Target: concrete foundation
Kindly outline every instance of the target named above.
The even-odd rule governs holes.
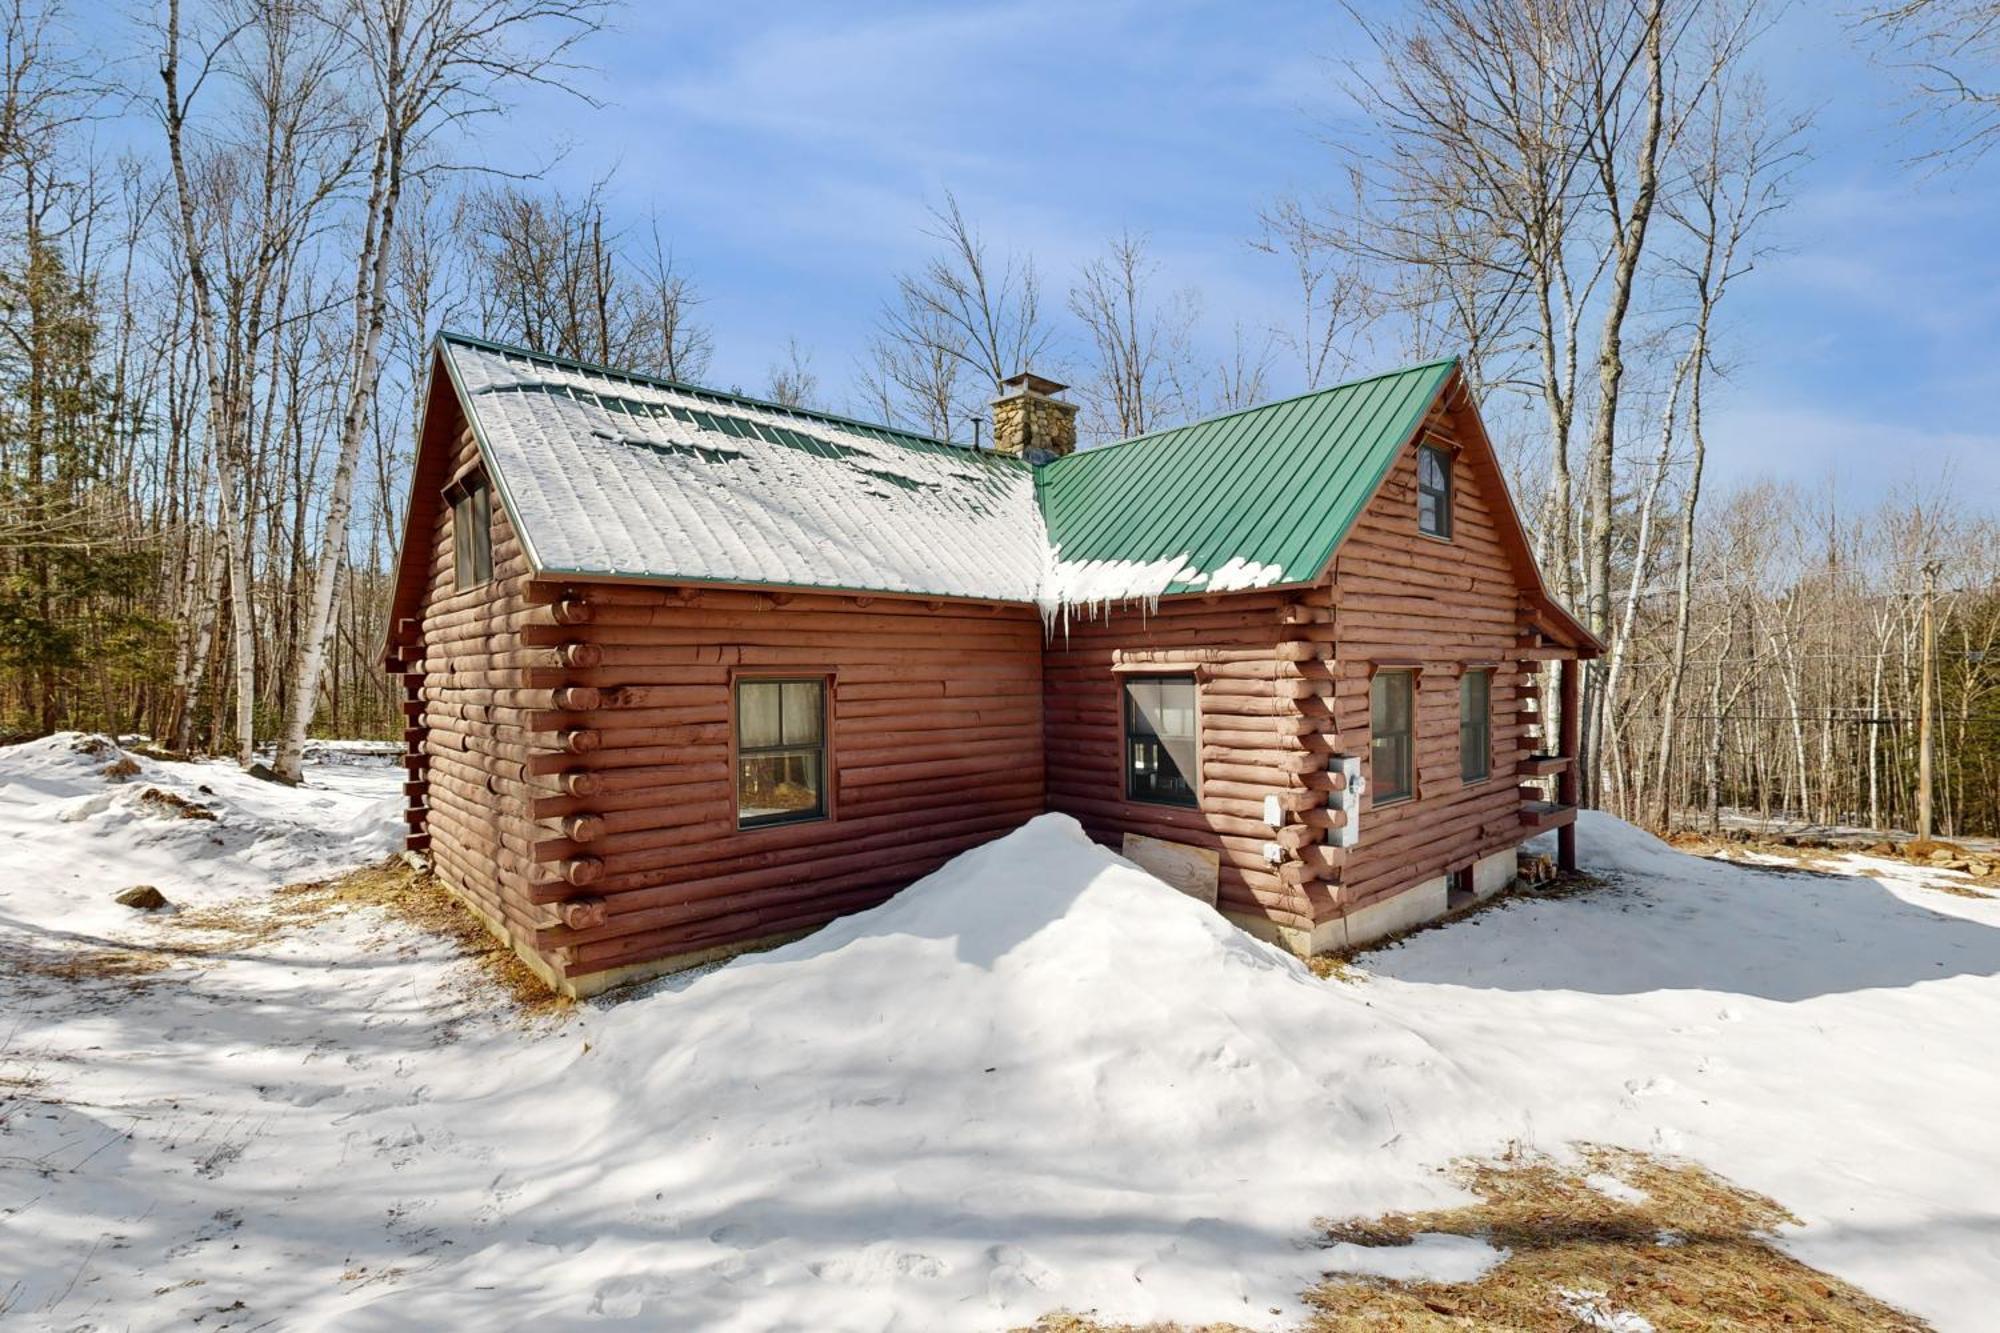
[[[1511,886],[1517,878],[1518,848],[1507,848],[1476,861],[1473,866],[1473,890],[1476,897],[1483,900],[1489,898]]]
[[[1228,918],[1247,932],[1303,957],[1357,949],[1440,918],[1450,910],[1450,876],[1440,876],[1412,886],[1392,896],[1318,924],[1310,931],[1278,925],[1267,919],[1230,912]],[[1518,848],[1509,847],[1473,862],[1471,880],[1475,900],[1489,899],[1515,883]]]

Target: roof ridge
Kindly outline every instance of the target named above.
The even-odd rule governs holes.
[[[782,404],[733,391],[722,390],[534,349],[481,336],[441,328],[434,341],[438,343],[452,342],[490,351],[534,359],[619,380],[705,397],[827,424],[881,432],[918,444],[983,454],[994,453],[889,424],[868,421],[822,410]]]
[[[1130,445],[1150,442],[1164,436],[1246,415],[1265,411],[1378,381],[1459,362],[1460,356],[1452,355],[1408,364],[1389,370],[1359,377],[1324,387],[1223,412],[1085,449],[1081,449],[1046,466],[1055,466],[1073,459],[1081,459]]]

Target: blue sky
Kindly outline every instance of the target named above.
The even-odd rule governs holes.
[[[595,69],[580,80],[599,104],[539,94],[487,141],[496,163],[564,144],[550,180],[575,187],[616,169],[612,205],[636,219],[653,208],[705,293],[718,352],[710,380],[757,390],[794,335],[838,401],[894,276],[927,254],[923,210],[951,188],[994,246],[1034,254],[1055,305],[1078,265],[1122,227],[1149,232],[1165,288],[1198,288],[1211,335],[1270,325],[1288,308],[1289,283],[1280,263],[1250,248],[1260,208],[1285,191],[1315,192],[1335,180],[1331,139],[1355,132],[1360,120],[1337,90],[1335,62],[1362,49],[1346,12],[1329,0],[1240,4],[1176,2],[793,5],[743,0],[730,4],[633,4],[584,53]],[[1732,380],[1717,395],[1711,430],[1717,474],[1728,481],[1765,473],[1870,490],[1947,475],[1967,494],[2000,495],[2000,246],[2000,160],[1944,174],[1907,166],[1931,131],[1905,123],[1898,76],[1868,60],[1835,15],[1809,0],[1789,8],[1755,51],[1777,99],[1818,113],[1793,204],[1776,225],[1783,247],[1742,284],[1726,317]],[[1297,389],[1296,372],[1278,363],[1273,391]]]

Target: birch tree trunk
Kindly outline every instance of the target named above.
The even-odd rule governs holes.
[[[214,325],[212,288],[197,223],[194,191],[187,168],[184,144],[186,105],[180,93],[180,0],[169,0],[165,50],[160,71],[164,87],[164,118],[196,332],[201,347],[209,406],[209,432],[218,485],[220,529],[228,576],[234,650],[236,714],[236,758],[246,768],[253,760],[256,671],[255,623],[246,530],[241,520],[242,483],[238,444],[239,423],[224,382],[224,361]]]
[[[353,376],[342,421],[340,448],[329,494],[312,589],[293,677],[291,700],[275,755],[274,770],[283,781],[301,782],[304,741],[317,706],[326,648],[334,626],[358,461],[380,376],[380,348],[388,303],[391,245],[402,184],[403,127],[398,123],[399,105],[392,93],[402,85],[402,34],[398,26],[391,39],[383,116],[370,175],[370,192],[357,264],[353,302],[355,325],[350,360]]]
[[[1665,127],[1664,0],[1652,0],[1646,9],[1644,42],[1645,118],[1632,165],[1635,176],[1631,208],[1620,213],[1617,117],[1600,112],[1596,156],[1602,194],[1612,217],[1615,249],[1598,348],[1598,395],[1589,448],[1584,554],[1588,628],[1602,640],[1609,633],[1616,429],[1624,376],[1623,337],[1658,192],[1660,153]],[[1603,737],[1604,703],[1602,687],[1592,688],[1596,671],[1585,674],[1584,755],[1579,764],[1587,802],[1597,800],[1597,753]],[[1602,68],[1599,78],[1610,79],[1615,71]]]

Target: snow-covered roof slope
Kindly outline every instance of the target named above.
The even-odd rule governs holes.
[[[1173,595],[1308,585],[1319,577],[1429,407],[1458,374],[1455,360],[1429,362],[1071,455],[1042,467],[883,426],[617,371],[447,332],[438,338],[438,359],[464,407],[507,512],[538,576],[624,578],[904,594],[1037,604],[1050,624],[1070,612]],[[1503,534],[1519,550],[1524,588],[1587,645],[1590,636],[1547,597],[1512,506],[1500,506]]]
[[[1046,545],[1030,467],[1017,460],[833,417],[579,365],[452,334],[437,344],[507,508],[538,573],[635,577],[1033,601],[1042,581]]]

